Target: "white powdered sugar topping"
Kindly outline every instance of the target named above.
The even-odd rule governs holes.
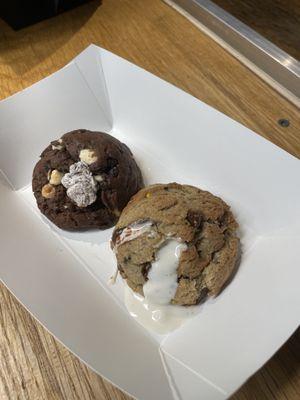
[[[79,161],[79,162],[72,164],[69,169],[69,173],[64,175],[61,181],[62,185],[67,189],[67,194],[70,199],[79,207],[86,207],[91,204],[95,202],[97,197],[98,184],[95,180],[90,171],[88,166],[85,162]]]

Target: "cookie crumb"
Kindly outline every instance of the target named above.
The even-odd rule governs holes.
[[[94,178],[97,182],[101,182],[105,180],[104,179],[102,175],[98,174],[99,175],[95,175]]]
[[[114,274],[110,277],[108,281],[108,285],[114,285],[116,282],[119,271],[118,268],[117,268]]]

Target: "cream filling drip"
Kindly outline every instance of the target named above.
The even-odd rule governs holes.
[[[199,312],[199,306],[192,306],[186,307],[169,304],[175,295],[178,286],[177,279],[177,270],[181,253],[187,249],[187,245],[176,240],[172,239],[168,239],[162,247],[158,251],[156,259],[152,264],[151,268],[148,273],[148,280],[143,286],[144,297],[134,292],[126,285],[125,290],[125,304],[131,316],[140,324],[146,328],[159,334],[166,334],[176,329],[189,319]]]
[[[161,335],[164,335],[169,333],[180,327],[185,322],[199,313],[200,307],[199,305],[193,306],[182,306],[167,304],[163,305],[159,305],[148,302],[144,297],[134,292],[125,284],[125,305],[130,315],[141,325],[146,329]]]
[[[179,263],[181,253],[187,249],[187,245],[178,239],[175,239],[171,233],[162,245],[159,242],[160,247],[156,255],[156,259],[152,264],[151,268],[148,273],[148,279],[143,286],[144,297],[134,292],[125,284],[125,304],[130,314],[136,321],[147,329],[163,335],[175,330],[187,320],[195,315],[199,312],[199,306],[177,306],[170,303],[175,296],[178,284],[177,279],[177,270]],[[133,240],[146,233],[151,236],[157,234],[153,229],[153,222],[149,221],[142,222],[136,222],[126,227],[117,237],[114,246],[114,252],[116,253],[118,247],[126,242]],[[110,284],[115,283],[116,275],[110,278]]]
[[[169,304],[174,297],[178,286],[177,279],[177,270],[181,253],[187,249],[187,245],[184,243],[180,243],[177,241],[172,239],[166,241],[164,245],[159,250],[157,254],[156,259],[152,264],[151,268],[148,273],[148,279],[143,288],[144,295],[147,302],[157,304]]]

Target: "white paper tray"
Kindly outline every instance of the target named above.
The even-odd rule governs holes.
[[[92,45],[61,70],[40,82],[0,103],[0,248],[1,254],[0,271],[3,282],[32,314],[60,341],[97,372],[131,395],[141,400],[174,400],[225,399],[270,358],[298,326],[300,302],[299,282],[300,236],[300,208],[299,161],[241,125],[182,91],[119,57]],[[128,314],[123,303],[123,283],[119,280],[116,286],[108,286],[107,281],[116,266],[107,244],[112,230],[80,233],[70,233],[59,230],[38,213],[30,187],[32,169],[44,147],[67,131],[78,128],[107,131],[123,141],[131,148],[143,172],[146,183],[174,181],[191,184],[210,190],[230,203],[240,223],[243,252],[242,263],[234,280],[218,298],[205,304],[199,314],[176,331],[166,336],[155,335],[143,329]]]

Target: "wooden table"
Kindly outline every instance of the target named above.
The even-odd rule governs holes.
[[[15,33],[0,20],[0,93],[1,99],[16,92],[62,67],[90,43],[98,44],[126,58],[183,89],[242,123],[296,156],[300,157],[300,111],[280,96],[266,84],[176,12],[158,0],[105,0],[103,6],[99,7],[96,1],[53,19],[38,24]],[[31,400],[74,399],[126,400],[130,398],[95,374],[46,332],[13,297],[3,285],[0,292],[0,400],[27,399]],[[300,335],[298,331],[272,359],[233,396],[234,400],[259,399],[282,399],[295,400],[300,398]],[[278,123],[279,118],[286,118],[291,122],[288,128],[281,127]]]
[[[253,0],[245,0],[241,1],[231,0],[212,0],[218,5],[256,31],[275,44],[290,55],[300,61],[300,4],[299,0],[265,0],[261,1]]]

